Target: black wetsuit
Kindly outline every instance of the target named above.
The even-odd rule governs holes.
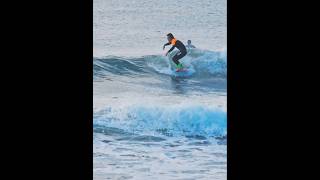
[[[174,44],[168,52],[169,54],[176,46],[177,50],[178,48],[180,52],[177,53],[172,59],[177,66],[179,63],[179,61],[178,60],[184,57],[187,53],[186,47],[185,46],[181,41],[177,40],[176,39],[175,46]],[[164,45],[165,46],[170,45],[171,43],[169,42]]]

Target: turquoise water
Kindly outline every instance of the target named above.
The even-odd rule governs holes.
[[[226,79],[227,74],[226,39],[226,1],[220,0],[203,1],[187,0],[183,1],[151,0],[128,1],[122,0],[94,0],[94,45],[93,94],[94,114],[93,118],[94,134],[93,138],[94,144],[93,149],[94,179],[186,179],[226,179],[227,165],[226,139],[227,133],[227,91]],[[188,51],[187,55],[181,60],[188,72],[178,73],[174,71],[174,66],[170,59],[177,51],[173,51],[168,57],[163,56],[162,46],[166,41],[165,35],[170,31],[185,44],[189,38],[197,48]]]

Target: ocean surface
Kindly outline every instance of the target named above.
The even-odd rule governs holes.
[[[160,0],[94,0],[94,22],[93,93],[94,114],[93,119],[93,153],[94,175],[93,180],[112,179],[154,179],[183,180],[192,179],[227,179],[227,93],[226,20],[226,0],[205,0],[201,1],[191,0],[178,1]],[[180,61],[188,68],[187,72],[175,72],[171,58],[178,51],[173,51],[168,57],[164,56],[163,45],[166,41],[166,35],[169,31],[184,43],[189,39],[197,48],[188,50],[188,54]]]

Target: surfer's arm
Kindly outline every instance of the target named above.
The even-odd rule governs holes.
[[[170,53],[175,47],[176,46],[172,46],[169,51],[166,52],[166,55],[167,57],[168,53]]]
[[[176,47],[174,46],[172,46],[168,52],[169,53]]]
[[[171,44],[169,42],[163,45],[163,49],[166,48],[164,47]]]

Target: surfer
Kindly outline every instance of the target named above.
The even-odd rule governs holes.
[[[195,46],[191,44],[191,40],[188,40],[187,43],[186,47],[189,48],[197,48]]]
[[[168,43],[167,43],[163,45],[163,49],[165,49],[165,45],[166,46],[171,44],[172,46],[169,51],[166,52],[166,57],[175,47],[180,50],[179,51],[177,54],[176,53],[172,59],[173,61],[176,65],[177,69],[181,69],[183,68],[181,62],[180,64],[179,59],[183,58],[187,53],[187,51],[185,45],[180,41],[175,38],[174,37],[170,32],[169,34],[167,34]]]

